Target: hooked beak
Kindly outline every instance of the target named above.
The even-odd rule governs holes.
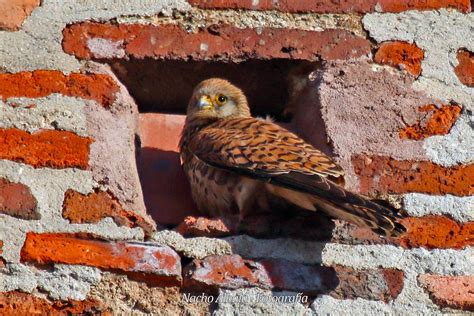
[[[199,108],[206,110],[212,109],[213,105],[212,101],[210,97],[206,95],[203,95],[199,100],[198,107],[199,105]]]

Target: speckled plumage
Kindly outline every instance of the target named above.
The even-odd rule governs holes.
[[[180,145],[183,167],[191,185],[192,195],[200,210],[212,216],[231,214],[239,214],[241,218],[260,210],[269,211],[276,206],[290,208],[294,206],[311,211],[321,210],[333,217],[349,221],[358,225],[368,227],[384,235],[396,235],[403,231],[403,227],[395,222],[397,215],[393,210],[343,189],[343,171],[333,160],[294,134],[268,120],[251,117],[245,96],[239,89],[222,79],[209,79],[197,86],[188,106],[188,113]],[[226,101],[221,104],[218,100],[218,96],[224,96]],[[204,102],[204,107],[199,106],[201,98],[209,101]]]

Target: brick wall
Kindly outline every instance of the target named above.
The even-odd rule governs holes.
[[[272,1],[166,0],[62,2],[17,0],[0,3],[0,313],[7,315],[32,313],[51,314],[148,314],[166,311],[199,315],[206,313],[361,314],[434,314],[467,313],[474,310],[474,128],[474,70],[473,16],[469,0]],[[346,171],[346,188],[401,206],[409,216],[402,221],[408,232],[397,239],[384,239],[367,230],[319,215],[254,219],[239,228],[224,219],[200,217],[189,195],[189,189],[179,166],[177,145],[187,99],[194,84],[210,75],[226,76],[241,85],[250,97],[253,113],[274,115],[310,142],[334,157]],[[289,303],[279,303],[270,297],[293,297]],[[207,295],[220,295],[221,301],[212,303]],[[206,299],[188,299],[204,292]],[[297,303],[298,292],[307,299]]]

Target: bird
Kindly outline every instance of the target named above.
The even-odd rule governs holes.
[[[301,209],[308,212],[322,212],[333,218],[343,220],[359,226],[368,228],[382,236],[397,237],[405,232],[405,228],[398,221],[401,217],[400,213],[388,204],[377,202],[361,195],[344,189],[344,171],[334,160],[296,135],[267,118],[252,117],[246,96],[243,91],[225,79],[211,78],[199,83],[194,89],[187,107],[187,113],[179,144],[181,164],[191,187],[191,194],[199,210],[209,216],[215,217],[234,215],[240,220],[259,212],[271,212],[277,207]]]

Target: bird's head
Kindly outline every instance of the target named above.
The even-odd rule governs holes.
[[[188,117],[207,119],[218,119],[232,117],[250,117],[250,112],[246,97],[241,90],[226,80],[217,78],[212,78],[203,81],[197,85],[189,102],[187,112]]]

